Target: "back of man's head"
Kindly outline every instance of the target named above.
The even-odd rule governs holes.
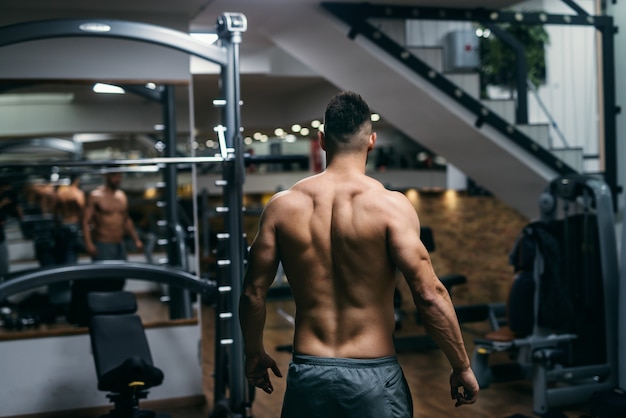
[[[367,134],[371,133],[371,113],[368,105],[360,95],[352,92],[341,92],[332,98],[328,104],[325,112],[324,125],[324,133],[326,141],[326,145],[329,150],[336,151],[346,150],[347,151],[362,149],[365,144],[358,140],[358,135],[363,129],[367,130]]]

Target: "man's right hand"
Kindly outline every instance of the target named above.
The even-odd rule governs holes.
[[[97,252],[97,250],[94,244],[92,243],[85,243],[85,249],[87,253],[93,257],[94,256],[96,256]]]
[[[471,368],[468,368],[460,371],[453,370],[450,378],[451,396],[453,400],[456,400],[455,407],[457,407],[468,404],[472,404],[476,402],[479,390],[479,386],[476,378]],[[463,393],[459,392],[459,387],[463,387]]]
[[[274,389],[269,376],[268,369],[272,370],[275,376],[282,377],[282,375],[274,359],[266,353],[264,352],[258,355],[246,355],[245,374],[249,383],[265,391],[266,393],[271,394]]]

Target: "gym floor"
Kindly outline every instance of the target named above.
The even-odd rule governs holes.
[[[453,416],[457,418],[482,418],[535,417],[532,410],[532,386],[527,382],[495,383],[480,393],[478,402],[474,405],[455,408],[449,394],[449,366],[442,352],[437,349],[423,351],[403,352],[398,354],[402,366],[412,392],[415,417],[446,418]],[[265,345],[277,362],[281,370],[285,375],[290,359],[290,353],[275,350],[275,347],[290,344],[293,334],[292,325],[278,313],[280,309],[291,315],[295,312],[291,301],[273,301],[268,304]],[[274,393],[269,395],[257,389],[252,409],[254,418],[276,418],[280,416],[281,404],[285,389],[285,379],[273,378]],[[212,403],[212,381],[210,374],[213,369],[212,356],[212,344],[202,349],[205,354],[205,394],[210,404]],[[463,325],[463,332],[469,354],[473,349],[473,340],[487,332],[486,324]],[[423,328],[414,321],[411,316],[407,316],[402,329],[398,332],[398,336],[424,335]],[[566,418],[578,418],[586,415],[586,404],[563,411]],[[211,324],[213,320],[213,312],[209,309],[203,309],[203,324]],[[213,329],[207,326],[203,330],[204,340],[213,342]],[[400,285],[406,301],[408,289]],[[406,302],[406,306],[410,309],[410,303]]]

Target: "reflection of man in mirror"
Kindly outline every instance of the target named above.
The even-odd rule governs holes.
[[[77,262],[78,256],[79,237],[81,229],[81,223],[83,212],[85,205],[85,194],[80,188],[80,177],[77,173],[70,176],[70,184],[59,186],[56,193],[55,212],[56,218],[59,225],[57,234],[56,255],[57,264],[69,264]]]
[[[83,215],[82,226],[86,251],[91,255],[94,261],[105,260],[126,260],[127,256],[124,239],[128,235],[132,238],[137,249],[141,250],[144,246],[137,233],[133,222],[129,215],[127,194],[120,189],[123,174],[110,169],[104,175],[104,184],[96,188],[88,195]],[[81,326],[87,325],[89,316],[86,298],[88,293],[98,291],[118,291],[124,288],[126,278],[113,277],[109,279],[79,280],[72,283],[72,297],[67,318],[69,322]]]
[[[0,283],[9,272],[9,258],[8,245],[4,230],[4,225],[7,218],[11,216],[20,219],[22,218],[22,210],[18,203],[17,194],[12,188],[12,184],[5,179],[0,179]]]
[[[85,208],[83,220],[83,230],[86,250],[94,260],[126,260],[126,250],[124,246],[124,239],[127,234],[132,238],[137,249],[141,250],[143,245],[136,231],[128,210],[128,200],[124,191],[120,189],[123,174],[119,172],[109,172],[104,175],[105,183],[95,189],[89,194]]]

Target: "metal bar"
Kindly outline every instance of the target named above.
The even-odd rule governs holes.
[[[227,347],[221,344],[220,341],[224,335],[224,331],[227,325],[218,315],[229,307],[225,300],[224,294],[218,290],[215,302],[215,312],[214,325],[215,329],[214,336],[214,370],[213,374],[214,380],[214,404],[225,401],[227,390],[227,362],[229,358],[226,353]],[[218,268],[217,275],[217,287],[218,289],[228,282],[228,268]],[[218,257],[223,256],[225,244],[218,242]]]
[[[155,89],[151,89],[143,85],[129,84],[120,84],[119,86],[123,88],[126,91],[156,102],[162,102],[163,98],[164,88],[162,87],[158,87]]]
[[[589,179],[586,184],[594,194],[600,251],[600,261],[603,283],[604,313],[607,363],[612,370],[617,370],[619,362],[618,355],[618,325],[619,302],[617,298],[619,291],[619,262],[616,238],[614,212],[616,207],[613,201],[613,193],[607,183],[594,179]],[[608,380],[615,386],[618,382],[618,376],[615,372],[611,374]]]
[[[563,2],[564,3],[574,10],[578,15],[586,16],[590,15],[587,12],[572,0],[562,0]]]
[[[618,183],[618,169],[617,164],[618,160],[617,137],[617,111],[615,85],[615,51],[614,43],[615,29],[612,19],[605,25],[600,28],[602,40],[602,71],[604,122],[604,179],[611,190],[613,195],[613,210],[617,212],[618,204],[617,196],[623,189]]]
[[[165,166],[163,174],[165,204],[165,217],[168,227],[169,237],[167,248],[168,262],[169,266],[181,267],[186,266],[186,252],[184,235],[179,224],[177,188],[177,167],[170,164]],[[175,88],[171,85],[166,85],[162,94],[163,116],[165,139],[166,146],[165,150],[166,156],[173,159],[176,155],[176,119]],[[188,291],[170,286],[169,292],[170,300],[170,307],[169,311],[170,319],[188,318],[192,316],[190,296]]]
[[[85,36],[119,38],[146,42],[172,48],[207,60],[222,66],[226,64],[226,52],[224,48],[211,45],[193,38],[189,34],[179,31],[150,24],[118,20],[98,19],[89,20],[85,19],[55,19],[21,23],[0,27],[0,47],[28,41],[64,37]]]
[[[167,266],[159,266],[151,264],[119,261],[96,261],[88,264],[73,264],[32,270],[14,273],[8,276],[6,281],[0,284],[0,301],[12,295],[31,289],[50,284],[74,280],[110,279],[112,277],[123,277],[167,284],[184,288],[200,294],[212,300],[217,296],[216,282],[203,279],[182,270]]]
[[[56,150],[73,154],[79,154],[80,152],[78,144],[70,140],[50,137],[48,138],[39,138],[12,140],[4,140],[0,142],[0,152],[6,152],[7,149],[14,147],[42,147]]]
[[[134,159],[106,160],[83,160],[77,161],[73,160],[39,161],[31,163],[19,162],[3,162],[2,165],[5,168],[18,168],[28,166],[35,166],[39,167],[44,166],[52,167],[65,166],[69,167],[74,166],[109,166],[107,167],[118,166],[147,165],[198,163],[220,163],[225,160],[221,157],[156,157],[158,158]]]
[[[516,124],[528,124],[528,93],[527,82],[528,72],[524,46],[513,36],[508,33],[496,24],[489,22],[482,23],[505,44],[512,49],[515,55],[516,71],[516,87],[517,93]]]
[[[140,159],[100,160],[67,160],[45,161],[39,161],[31,163],[23,162],[3,162],[1,167],[10,168],[19,168],[28,166],[47,167],[79,167],[83,166],[102,167],[106,167],[110,170],[114,170],[114,166],[160,165],[175,164],[184,164],[221,163],[227,160],[219,155],[213,157],[161,157]],[[308,161],[309,155],[255,155],[243,154],[244,165],[266,163],[301,162]],[[15,141],[15,145],[21,143],[20,141]]]
[[[218,21],[218,31],[227,50],[227,71],[222,72],[223,97],[227,100],[224,109],[224,120],[226,140],[226,147],[234,150],[233,158],[223,165],[224,178],[228,183],[224,190],[224,201],[226,206],[231,209],[225,213],[225,224],[230,237],[227,243],[229,257],[232,262],[229,267],[231,291],[230,296],[230,305],[233,316],[229,321],[229,334],[234,343],[230,345],[229,370],[229,386],[230,400],[234,413],[243,414],[249,406],[249,399],[244,371],[244,360],[243,339],[239,325],[239,317],[238,308],[242,285],[244,268],[243,237],[243,186],[245,169],[243,154],[243,143],[240,132],[239,47],[241,40],[241,31],[232,28],[231,24],[236,16],[232,14],[223,14]]]
[[[570,15],[566,14],[550,14],[543,12],[531,12],[509,11],[479,8],[470,9],[458,8],[399,6],[353,3],[334,3],[322,2],[323,7],[336,14],[341,14],[345,16],[360,17],[364,19],[373,18],[400,19],[414,19],[460,21],[473,21],[482,22],[539,24],[595,26],[605,24],[606,16],[592,16],[585,14]]]
[[[560,129],[557,123],[554,119],[552,115],[549,111],[547,107],[540,97],[537,90],[530,80],[527,79],[527,85],[529,89],[533,94],[537,103],[549,121],[550,124],[561,141],[564,147],[570,147],[569,143]],[[549,144],[552,149],[553,146],[552,139],[550,136],[549,140]]]
[[[210,220],[209,216],[208,216],[210,208],[209,203],[209,196],[207,188],[203,188],[200,195],[200,209],[202,228],[202,258],[206,259],[210,256],[211,252],[210,243],[210,235],[211,231]]]

